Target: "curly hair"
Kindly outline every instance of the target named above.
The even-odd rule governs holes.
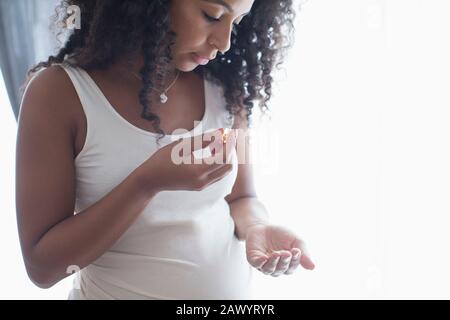
[[[74,5],[79,7],[82,14],[81,28],[70,30],[64,43],[58,50],[57,54],[50,56],[47,61],[40,62],[27,71],[27,82],[40,69],[56,63],[64,63],[87,70],[108,68],[119,56],[140,50],[144,60],[144,65],[140,71],[142,78],[142,87],[139,93],[139,100],[143,108],[141,117],[151,122],[155,131],[163,136],[164,132],[160,127],[160,118],[152,112],[148,97],[154,82],[160,81],[164,76],[155,71],[157,65],[164,65],[172,60],[170,48],[177,35],[170,30],[169,0],[62,0],[55,9],[52,20],[58,31],[57,38],[67,29],[65,23],[69,17],[68,8]],[[209,79],[222,87],[226,103],[226,108],[230,116],[240,115],[245,107],[247,124],[252,122],[251,115],[256,100],[264,115],[269,109],[267,104],[272,94],[272,72],[274,67],[279,68],[285,58],[287,50],[293,43],[294,21],[296,14],[293,8],[293,0],[255,0],[251,11],[232,32],[230,50],[223,54],[219,53],[218,57],[205,66],[200,65],[193,71],[204,75]]]

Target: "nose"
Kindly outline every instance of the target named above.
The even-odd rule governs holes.
[[[223,54],[225,54],[231,47],[231,34],[233,31],[233,24],[229,25],[225,24],[226,25],[216,32],[216,37],[214,38],[218,39],[214,42],[217,47],[218,50]]]

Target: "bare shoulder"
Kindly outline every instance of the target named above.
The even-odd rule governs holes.
[[[75,157],[80,147],[83,143],[83,129],[86,125],[86,119],[77,93],[70,78],[66,72],[61,66],[54,65],[40,71],[28,84],[23,96],[21,108],[19,115],[19,123],[30,124],[26,119],[32,118],[48,124],[48,130],[57,129],[61,133],[70,137],[70,146],[72,149]]]
[[[38,116],[42,119],[46,119],[49,121],[56,121],[62,124],[69,130],[71,134],[75,134],[77,119],[80,104],[78,96],[69,77],[62,67],[58,66],[51,66],[37,73],[27,86],[22,102],[20,113],[31,116]]]

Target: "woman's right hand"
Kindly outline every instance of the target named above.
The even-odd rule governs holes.
[[[180,139],[169,144],[156,151],[152,156],[137,168],[140,179],[144,187],[153,192],[169,190],[192,190],[199,191],[220,180],[232,170],[233,166],[231,160],[231,156],[236,144],[236,134],[235,130],[231,130],[225,141],[221,140],[225,129],[221,129],[207,133],[197,136]],[[211,156],[206,158],[199,159],[195,159],[193,152],[207,147],[211,150]]]

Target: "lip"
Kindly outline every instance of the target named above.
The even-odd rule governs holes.
[[[207,63],[211,60],[210,59],[199,55],[195,53],[192,53],[193,58],[195,62],[199,64],[204,65],[209,64]]]

